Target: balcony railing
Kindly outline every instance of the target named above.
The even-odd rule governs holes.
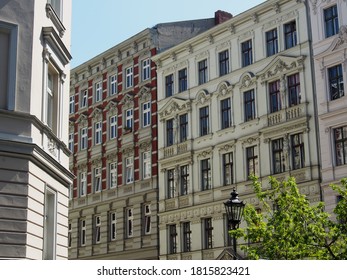
[[[284,109],[281,110],[277,112],[272,113],[268,115],[268,125],[270,126],[278,124],[295,119],[305,116],[307,114],[306,109],[306,103],[302,103],[304,104],[301,104]]]
[[[172,145],[171,146],[162,148],[161,151],[160,157],[163,158],[167,158],[182,154],[188,152],[192,150],[192,140],[188,140],[182,143],[179,143]]]

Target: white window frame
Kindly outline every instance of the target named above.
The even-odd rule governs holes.
[[[126,211],[126,218],[127,226],[126,224],[127,236],[128,238],[133,236],[133,208],[127,208]]]
[[[80,98],[80,108],[86,108],[88,104],[88,91],[89,90],[85,89],[81,91]]]
[[[81,219],[80,222],[80,246],[85,246],[86,244],[86,232],[87,228],[86,223],[86,219]]]
[[[151,233],[151,205],[149,204],[145,204],[144,207],[144,234],[147,235]]]
[[[143,173],[143,179],[147,179],[151,178],[151,152],[149,151],[147,151],[142,153],[142,157]]]
[[[150,79],[150,68],[151,70],[150,64],[150,60],[151,59],[147,58],[142,61],[142,80],[144,81]]]
[[[73,114],[75,111],[75,97],[74,95],[70,95],[69,100],[69,114]]]
[[[116,94],[117,92],[117,74],[116,74],[109,76],[109,95],[112,96]]]
[[[109,188],[113,188],[117,187],[117,164],[116,162],[112,162],[110,163],[109,164]]]
[[[84,197],[86,196],[87,188],[87,176],[86,172],[81,172],[79,175],[79,195],[80,197]]]
[[[80,150],[84,150],[87,149],[88,143],[88,127],[84,127],[80,129]]]
[[[44,217],[45,215],[44,224],[43,247],[43,259],[48,260],[52,260],[56,259],[57,235],[57,192],[47,185],[45,189],[44,208]]]
[[[68,248],[71,248],[72,244],[72,223],[70,220],[68,223]]]
[[[101,216],[99,215],[95,215],[94,218],[94,240],[95,244],[99,244],[101,241]]]
[[[125,164],[126,168],[125,169],[125,178],[126,184],[130,184],[134,182],[134,164],[133,157],[128,157],[126,158],[125,159]]]
[[[116,240],[117,235],[117,231],[116,224],[117,226],[116,212],[110,212],[109,216],[110,220],[110,241],[112,241]]]
[[[151,103],[152,102],[148,101],[142,104],[142,127],[147,127],[151,125]]]
[[[111,140],[117,138],[117,116],[115,115],[111,116],[110,115],[109,122],[109,139]]]
[[[125,129],[129,129],[131,132],[133,128],[133,108],[132,108],[125,110]]]
[[[96,167],[95,169],[94,167],[94,179],[93,183],[94,182],[93,186],[94,188],[94,192],[96,193],[101,191],[102,186],[101,179],[102,181],[101,174],[102,176],[101,172],[101,168],[100,167]]]
[[[127,89],[133,87],[133,66],[132,66],[125,68],[125,76],[126,86],[125,88]]]
[[[73,153],[74,151],[74,133],[69,133],[68,143],[68,147],[71,152]]]
[[[98,81],[100,82],[96,82],[95,85],[95,102],[100,102],[102,99],[102,81]]]
[[[101,121],[94,123],[94,144],[97,145],[101,144],[102,142],[102,123]]]

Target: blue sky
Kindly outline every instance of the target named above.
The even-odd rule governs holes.
[[[147,28],[152,27],[158,23],[207,18],[213,18],[216,10],[223,10],[235,15],[239,14],[265,1],[261,0],[175,0],[168,1],[162,0],[130,0],[126,1],[118,0],[72,0],[72,14],[71,53],[73,57],[71,64],[71,68],[75,67],[125,40]]]

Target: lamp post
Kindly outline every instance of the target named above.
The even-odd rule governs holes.
[[[233,231],[234,230],[238,228],[242,218],[245,205],[245,203],[244,202],[239,200],[238,195],[238,194],[234,188],[231,193],[231,197],[225,202],[224,203],[228,220],[228,231],[230,228],[230,226]],[[236,258],[236,238],[237,237],[233,236],[233,248]]]

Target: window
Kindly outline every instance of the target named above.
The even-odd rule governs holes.
[[[180,141],[181,143],[187,140],[188,134],[188,114],[184,114],[179,116],[179,125]]]
[[[149,101],[142,104],[142,127],[145,127],[150,126],[151,122],[151,101],[150,103]]]
[[[227,153],[222,155],[223,167],[223,185],[228,185],[233,184],[234,175],[233,172],[233,153]]]
[[[68,143],[68,147],[71,152],[73,153],[74,151],[74,133],[69,133]]]
[[[71,248],[72,244],[72,225],[71,220],[68,224],[68,247]]]
[[[116,187],[117,185],[117,163],[115,162],[111,162],[113,163],[109,163],[109,187],[112,188]]]
[[[179,70],[178,74],[179,78],[179,92],[182,92],[187,90],[187,68],[186,68]]]
[[[102,83],[101,81],[96,83],[95,84],[95,102],[100,102],[102,99]]]
[[[145,204],[147,205],[144,205],[144,234],[146,235],[151,233],[151,208],[149,204]]]
[[[127,89],[133,86],[133,67],[129,67],[125,69],[126,73],[126,89]]]
[[[218,56],[219,56],[219,76],[221,76],[225,75],[229,73],[229,51],[227,50],[223,50],[225,51],[220,52]]]
[[[102,140],[102,123],[100,122],[96,122],[94,125],[94,141],[95,145],[97,145],[101,144]]]
[[[117,74],[115,74],[109,77],[109,95],[111,96],[116,94],[117,92]]]
[[[324,14],[325,32],[325,37],[327,38],[336,34],[339,32],[339,24],[338,19],[337,6],[335,5],[324,10]]]
[[[267,31],[266,34],[266,46],[267,56],[271,56],[277,53],[278,53],[278,44],[277,29],[272,29],[274,30]]]
[[[95,194],[96,192],[100,192],[101,190],[101,168],[94,168],[94,190]]]
[[[169,247],[168,245],[169,252],[167,253],[172,254],[178,253],[177,252],[177,235],[176,226],[175,224],[173,225],[169,225]]]
[[[281,110],[281,100],[280,85],[280,81],[278,80],[270,83],[269,84],[269,88],[270,106],[270,112],[273,113],[278,111]]]
[[[223,129],[231,127],[231,100],[230,98],[226,98],[228,99],[221,100],[221,128]]]
[[[46,121],[47,125],[51,128],[54,133],[58,133],[58,105],[57,107],[58,101],[58,75],[50,68],[49,67],[47,78],[48,82],[47,80],[46,105]]]
[[[165,77],[165,96],[168,97],[172,96],[173,94],[174,86],[173,81],[174,83],[173,78],[173,74],[171,74]]]
[[[94,216],[94,244],[96,244],[100,243],[101,239],[101,217],[99,215],[95,215],[97,216]]]
[[[44,227],[43,259],[52,260],[56,258],[56,247],[57,243],[56,239],[57,239],[56,235],[57,235],[56,229],[57,217],[57,195],[55,191],[48,187],[47,186],[45,191],[44,210],[45,217],[44,222]]]
[[[347,164],[347,126],[343,126],[345,127],[342,127],[334,129],[335,152],[336,158],[336,165],[342,165]]]
[[[256,151],[256,146],[251,146],[253,147],[247,147],[246,150],[246,154],[247,172],[247,177],[249,177],[251,175],[257,175],[258,165],[258,157]]]
[[[171,119],[166,121],[166,146],[169,146],[173,145],[174,139],[173,123],[173,119]]]
[[[167,198],[171,198],[175,197],[175,193],[174,180],[174,169],[171,169],[167,171]]]
[[[213,248],[213,235],[212,219],[210,218],[205,218],[207,219],[203,219],[203,249],[209,249]]]
[[[189,165],[185,165],[180,167],[180,176],[181,174],[180,181],[180,191],[181,195],[186,195],[188,194],[189,182]]]
[[[209,132],[209,107],[207,106],[204,107],[199,109],[200,119],[200,136],[203,136],[208,134]]]
[[[300,90],[300,81],[299,74],[297,73],[287,77],[288,87],[288,95],[289,101],[288,99],[289,105],[289,107],[298,105],[301,101]]]
[[[83,127],[82,129],[81,127],[80,134],[80,150],[84,150],[87,149],[88,143],[87,144],[88,140],[88,129],[87,127]]]
[[[79,178],[80,182],[79,193],[80,197],[84,197],[86,195],[87,187],[87,181],[86,172],[81,172]]]
[[[69,114],[73,114],[75,110],[75,99],[74,95],[73,95],[69,97]]]
[[[150,77],[150,59],[148,58],[142,61],[142,80],[144,81],[149,79]]]
[[[126,177],[126,184],[129,184],[133,182],[134,180],[134,172],[133,159],[132,157],[128,157],[125,159],[126,167],[126,175],[125,173]]]
[[[127,210],[126,208],[126,221],[127,225],[126,226],[126,233],[128,238],[133,236],[133,210],[132,208],[128,208]]]
[[[211,189],[211,170],[210,159],[203,159],[205,160],[201,160],[201,189],[202,191]]]
[[[296,24],[295,20],[284,25],[285,46],[285,49],[288,49],[297,45],[297,37],[296,28]]]
[[[304,149],[303,134],[301,133],[294,135],[291,136],[292,157],[293,170],[294,169],[299,169],[304,167],[305,166],[304,161]]]
[[[281,138],[272,141],[272,149],[273,173],[278,174],[276,173],[281,173],[286,171],[285,162],[285,158],[283,148],[283,138]]]
[[[85,219],[81,219],[80,222],[80,246],[85,246],[86,244],[86,221]]]
[[[190,252],[191,250],[191,235],[190,222],[183,222],[182,225],[182,240],[183,238],[182,243],[182,251],[185,252]]]
[[[110,224],[110,228],[109,226],[110,232],[110,241],[112,241],[116,240],[116,234],[117,236],[116,227],[116,221],[117,223],[116,216],[116,212],[112,212],[109,214]]]
[[[241,46],[241,51],[242,63],[242,67],[245,67],[253,63],[252,52],[252,40],[248,40],[248,41],[242,43]]]
[[[254,91],[253,89],[245,92],[244,93],[244,98],[245,122],[255,119],[256,114],[255,113],[255,98]]]
[[[47,3],[49,3],[53,9],[57,17],[61,18],[61,0],[48,0]]]
[[[340,98],[344,96],[343,74],[342,69],[342,65],[340,64],[333,67],[328,68],[329,88],[330,98],[331,100],[335,100]]]
[[[117,116],[111,116],[109,119],[109,139],[111,140],[116,138],[117,136]]]
[[[133,109],[128,109],[127,111],[126,109],[125,116],[125,130],[132,131],[133,125]]]
[[[87,89],[86,89],[82,91],[80,95],[80,108],[84,108],[87,107],[88,103],[88,93]]]
[[[207,59],[201,60],[203,61],[198,62],[198,77],[199,85],[203,84],[207,82]]]
[[[142,155],[143,171],[143,179],[147,179],[151,178],[151,152],[149,151],[145,152],[144,151]]]

